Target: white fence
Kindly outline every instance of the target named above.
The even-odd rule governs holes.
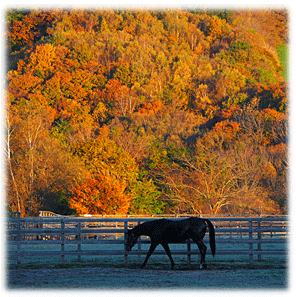
[[[142,236],[134,248],[131,252],[127,252],[124,245],[126,236],[125,236],[127,229],[149,220],[155,220],[155,218],[88,218],[54,217],[47,217],[29,218],[11,217],[7,219],[6,234],[6,240],[8,245],[14,249],[8,249],[7,254],[10,259],[15,259],[17,264],[21,264],[22,258],[47,255],[57,255],[61,258],[61,262],[65,264],[65,257],[75,255],[80,262],[83,255],[122,255],[123,263],[128,266],[128,255],[138,255],[139,262],[141,259],[141,255],[146,255],[149,247],[147,245],[150,241],[148,237]],[[237,254],[238,255],[248,255],[250,266],[255,259],[261,260],[262,255],[285,255],[287,252],[286,248],[282,249],[278,249],[278,244],[286,244],[286,240],[288,235],[288,221],[287,217],[257,217],[253,218],[233,217],[209,218],[215,228],[216,237],[217,255]],[[187,264],[190,265],[192,255],[199,254],[199,250],[191,250],[191,244],[195,243],[188,239],[185,243],[177,244],[178,249],[171,249],[172,255],[185,255],[187,258]],[[94,244],[94,242],[99,245],[117,245],[117,249],[102,249],[87,250],[83,249],[84,245]],[[49,247],[38,251],[29,250],[23,247],[44,245],[46,247],[53,244],[60,246],[59,250],[52,251]],[[245,248],[235,249],[224,248],[230,244],[236,245],[244,244]],[[71,244],[77,247],[73,250],[69,250],[65,247]],[[165,251],[157,250],[153,253],[163,255]],[[209,242],[208,235],[206,235],[204,241],[207,245]],[[276,248],[270,249],[270,243],[276,244]],[[209,247],[207,253],[211,253]],[[176,220],[179,218],[171,218],[170,219]],[[94,237],[96,240],[89,240]]]

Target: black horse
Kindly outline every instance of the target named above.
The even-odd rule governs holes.
[[[175,264],[172,258],[168,243],[180,243],[190,238],[197,244],[201,254],[201,258],[200,269],[206,269],[205,256],[207,248],[202,241],[205,235],[208,224],[209,229],[210,245],[213,257],[215,254],[216,249],[215,240],[215,231],[211,222],[207,219],[203,219],[191,217],[186,219],[173,221],[174,220],[162,219],[145,222],[127,231],[127,237],[125,246],[127,251],[129,252],[135,244],[140,236],[143,235],[149,236],[151,240],[151,245],[147,254],[146,258],[141,267],[142,268],[144,267],[157,246],[161,244],[166,252],[171,262],[171,268],[172,270]]]

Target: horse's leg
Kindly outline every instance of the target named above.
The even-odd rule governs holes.
[[[172,270],[175,264],[171,255],[171,252],[167,243],[161,243],[167,254],[171,262],[171,268]]]
[[[204,246],[204,244],[201,240],[196,242],[200,251],[201,254],[201,258],[200,269],[206,269],[207,267],[207,265],[205,263],[205,257],[207,248],[205,244]]]
[[[158,244],[157,242],[157,244],[153,242],[152,242],[148,252],[146,256],[145,260],[141,266],[141,268],[144,268],[150,256],[151,256]]]
[[[201,256],[200,270],[201,269],[206,269],[207,267],[205,263],[205,257],[207,248],[202,241],[202,239],[200,239],[200,237],[193,234],[192,233],[190,237],[192,238],[192,239],[197,245],[199,249]],[[203,236],[202,237],[203,239]]]
[[[207,248],[202,241],[205,235],[206,231],[206,225],[207,224],[203,223],[203,227],[202,225],[199,229],[193,228],[192,227],[189,231],[189,235],[192,240],[196,243],[199,249],[201,254],[201,258],[200,269],[206,269],[207,267],[205,263],[205,257]]]

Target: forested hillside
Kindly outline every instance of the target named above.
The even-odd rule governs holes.
[[[287,92],[285,50],[287,46],[287,12],[283,10],[217,11],[209,10],[58,10],[7,10],[7,60],[6,151],[7,209],[20,212],[25,216],[37,215],[39,210],[49,210],[62,214],[149,214],[153,213],[274,214],[286,213],[287,208]]]

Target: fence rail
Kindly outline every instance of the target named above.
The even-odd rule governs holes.
[[[124,245],[126,238],[127,229],[149,220],[155,220],[155,218],[79,218],[47,216],[47,217],[30,218],[10,217],[6,220],[6,240],[9,246],[14,246],[13,250],[9,249],[8,256],[11,259],[16,259],[16,264],[21,264],[22,258],[46,255],[53,255],[61,257],[61,262],[65,264],[65,257],[75,255],[80,262],[81,256],[88,255],[122,255],[124,264],[128,266],[128,256],[133,255],[138,255],[138,260],[141,261],[141,255],[146,255],[148,249],[143,247],[150,242],[147,236],[142,236],[134,248],[130,253],[126,251]],[[270,249],[267,244],[286,244],[286,239],[288,235],[288,221],[287,217],[255,217],[251,218],[235,217],[230,218],[228,217],[214,217],[210,219],[215,227],[217,251],[216,255],[227,255],[231,254],[242,255],[248,255],[250,265],[252,265],[254,260],[254,256],[261,260],[262,255],[283,255],[287,253],[286,249]],[[190,265],[192,255],[200,254],[198,250],[192,250],[190,245],[195,243],[188,239],[184,244],[177,244],[178,249],[170,249],[173,255],[187,255],[187,264]],[[111,250],[106,249],[84,250],[82,247],[95,243],[99,246],[112,244],[118,247]],[[46,250],[32,251],[27,249],[28,245],[49,247],[51,245],[55,245],[59,246],[59,250],[50,250],[48,247]],[[232,249],[228,249],[224,247],[228,244],[238,245],[243,244],[248,248]],[[165,254],[165,251],[157,250],[153,254],[160,255]],[[77,247],[73,250],[65,249],[69,245],[74,245]],[[206,234],[204,241],[206,244],[210,242]],[[174,220],[178,220],[178,218],[170,218]]]

